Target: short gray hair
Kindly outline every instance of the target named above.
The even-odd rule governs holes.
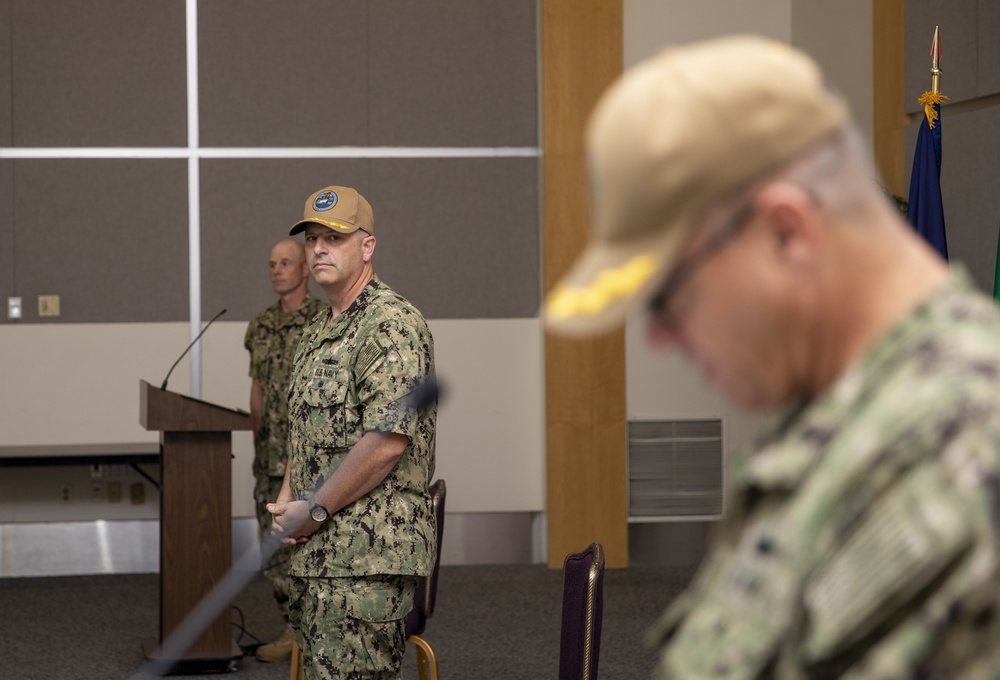
[[[841,216],[867,213],[875,201],[886,202],[885,195],[878,181],[873,159],[860,133],[854,125],[848,125],[788,165],[778,174],[778,178],[794,183],[809,192],[826,213]]]

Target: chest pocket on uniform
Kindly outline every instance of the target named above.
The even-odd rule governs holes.
[[[308,444],[315,447],[338,449],[352,446],[360,437],[361,415],[359,405],[353,397],[349,388],[349,370],[339,367],[325,365],[317,368],[303,394],[303,399],[310,411],[309,416],[310,425],[305,433]]]

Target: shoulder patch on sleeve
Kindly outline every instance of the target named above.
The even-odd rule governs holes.
[[[375,337],[370,336],[364,342],[358,353],[356,365],[356,375],[361,379],[367,376],[375,367],[385,355],[386,351],[380,344]]]

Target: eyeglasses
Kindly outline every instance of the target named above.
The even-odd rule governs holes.
[[[648,314],[666,331],[676,332],[680,326],[680,319],[674,306],[676,295],[712,257],[718,253],[738,235],[754,215],[755,203],[752,199],[742,207],[720,228],[713,233],[689,256],[677,265],[656,294],[652,298],[648,305]]]

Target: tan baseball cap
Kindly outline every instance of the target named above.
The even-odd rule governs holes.
[[[629,310],[649,299],[668,274],[690,230],[713,206],[765,177],[846,125],[850,116],[845,100],[828,90],[818,67],[807,55],[782,43],[754,36],[735,36],[668,49],[628,70],[602,96],[589,120],[586,139],[593,225],[590,243],[565,277],[547,296],[543,313],[546,328],[558,334],[582,337],[608,332],[622,324]]]
[[[317,223],[337,230],[343,233],[352,233],[360,228],[370,235],[374,235],[374,225],[372,208],[368,201],[353,188],[338,186],[328,186],[312,194],[305,203],[304,218],[292,227],[289,234],[295,235],[303,231],[309,223]]]

